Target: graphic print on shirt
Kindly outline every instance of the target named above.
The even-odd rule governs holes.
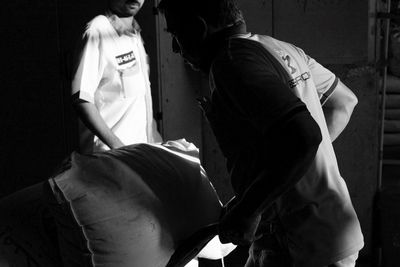
[[[300,75],[296,77],[288,82],[289,83],[289,87],[292,88],[296,87],[301,81],[304,82],[311,78],[311,76],[310,72],[305,72]]]
[[[292,74],[294,74],[297,70],[296,68],[291,65],[291,59],[289,55],[285,55],[287,56],[282,56],[283,61],[285,62],[291,73]]]
[[[136,59],[134,54],[133,51],[129,51],[131,52],[125,53],[121,55],[116,56],[116,59],[119,66],[120,66],[133,62],[133,65],[137,64],[136,63]]]
[[[145,84],[144,77],[141,73],[140,68],[140,63],[139,58],[136,58],[134,51],[130,51],[132,52],[125,53],[115,57],[119,66],[117,70],[118,70],[120,76],[121,82],[121,94],[122,98],[132,98],[143,97],[145,94],[145,90],[146,86]]]
[[[293,76],[297,71],[297,69],[293,66],[292,62],[293,63],[292,59],[288,54],[281,50],[277,51],[277,52],[280,56],[285,64],[289,71],[291,76],[294,77],[293,79],[289,80],[288,83],[289,87],[292,88],[296,87],[300,82],[304,82],[309,79],[311,78],[311,76],[310,72],[305,72],[297,76]]]

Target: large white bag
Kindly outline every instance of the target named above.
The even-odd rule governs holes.
[[[177,140],[160,145],[146,144],[138,144],[89,156],[73,154],[71,160],[71,168],[52,179],[56,188],[62,192],[63,198],[69,205],[86,238],[93,266],[110,267],[164,267],[174,251],[184,240],[204,226],[217,222],[220,214],[221,204],[199,161],[197,148],[184,140]]]

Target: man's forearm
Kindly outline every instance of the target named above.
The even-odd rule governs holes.
[[[329,108],[327,107],[323,109],[328,129],[331,139],[332,142],[340,135],[347,125],[350,119],[352,113],[352,109],[350,110],[344,109],[346,108],[341,109]]]
[[[94,104],[89,102],[81,101],[79,103],[75,103],[74,106],[77,113],[80,118],[85,125],[90,130],[103,142],[112,149],[120,147],[124,145],[122,142],[112,131],[106,124]]]
[[[266,162],[264,170],[256,177],[247,189],[242,195],[238,201],[238,213],[244,216],[252,216],[261,213],[273,203],[276,199],[295,185],[306,173],[315,157],[317,151],[322,138],[318,124],[312,118],[308,111],[301,114],[297,114],[276,136],[276,140],[271,140],[271,146],[265,148],[269,154],[275,155],[270,162]]]
[[[350,89],[340,81],[339,82],[335,89],[324,105],[322,106],[327,125],[332,142],[340,135],[347,125],[350,119],[354,109],[358,102],[358,99]]]

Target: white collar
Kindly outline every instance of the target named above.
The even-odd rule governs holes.
[[[132,35],[140,33],[141,29],[139,25],[135,19],[133,17],[132,26],[133,27],[127,27],[121,20],[118,16],[108,11],[106,14],[105,14],[108,19],[110,23],[116,31],[120,36],[125,34],[126,35]]]

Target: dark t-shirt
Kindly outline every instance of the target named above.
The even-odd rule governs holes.
[[[258,42],[241,38],[232,38],[225,41],[212,64],[210,76],[212,95],[212,109],[208,116],[209,121],[222,151],[227,159],[228,170],[231,174],[232,184],[236,193],[241,194],[259,172],[267,168],[272,172],[279,171],[272,168],[278,154],[286,153],[279,148],[279,142],[282,142],[282,134],[280,130],[294,114],[301,112],[308,112],[303,102],[296,96],[292,92],[284,81],[288,80],[286,72],[275,58]]]

